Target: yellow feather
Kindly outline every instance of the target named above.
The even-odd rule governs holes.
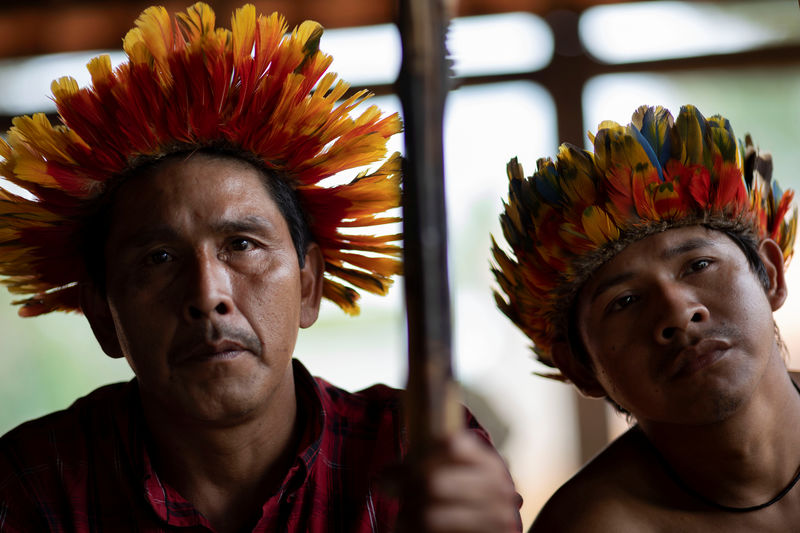
[[[793,254],[793,247],[797,230],[797,223],[798,213],[796,207],[790,216],[788,225],[785,221],[782,225],[783,226],[782,237],[780,244],[783,250],[784,260],[787,264]]]
[[[47,163],[40,160],[26,160],[19,161],[15,167],[15,173],[19,178],[32,183],[37,183],[46,187],[57,187],[57,181],[48,174],[47,167]]]
[[[569,200],[570,204],[577,204],[590,205],[594,203],[597,192],[593,177],[595,173],[594,161],[591,156],[571,145],[561,144],[557,158],[559,163],[560,185],[563,193]]]
[[[110,56],[107,54],[103,54],[90,60],[87,66],[88,72],[89,70],[94,85],[102,85],[108,82],[112,75],[112,69]]]
[[[176,16],[186,36],[188,41],[201,41],[199,37],[213,33],[215,26],[215,14],[208,4],[201,2],[197,2],[186,10],[186,13],[176,13]]]
[[[173,34],[170,25],[170,19],[167,10],[162,6],[151,6],[144,11],[136,21],[136,25],[140,32],[140,37],[149,52],[149,54],[158,66],[160,70],[164,71],[168,69],[167,54],[172,48],[173,42],[172,38]]]
[[[590,206],[585,209],[582,215],[582,225],[585,233],[588,238],[597,245],[601,245],[619,238],[619,229],[605,211],[596,206]]]
[[[49,121],[44,113],[37,113],[32,116],[22,116],[14,118],[12,122],[13,126],[8,135],[10,142],[15,148],[20,149],[19,143],[29,146],[36,146],[38,151],[36,159],[40,159],[39,154],[43,155],[45,159],[49,158],[60,157],[63,161],[74,164],[74,159],[69,155],[67,147],[76,143],[84,144],[78,135],[71,130],[63,128],[54,128]]]
[[[370,105],[355,121],[355,127],[361,127],[379,118],[381,114],[381,110],[375,105]]]
[[[600,123],[597,128],[598,131],[602,129],[616,129],[621,128],[625,129],[620,124],[614,121],[610,120],[605,120],[601,122]]]
[[[525,179],[523,167],[519,162],[517,157],[514,157],[508,162],[506,170],[507,170],[507,175],[510,181],[516,180],[521,181]]]
[[[701,121],[702,116],[694,106],[688,105],[682,108],[675,122],[677,132],[679,133],[681,142],[681,161],[685,164],[702,164],[705,162],[704,143]]]
[[[605,127],[601,127],[605,124],[608,124],[608,121],[602,123],[598,128],[597,134],[593,136],[594,154],[594,160],[601,173],[604,173],[612,163],[613,159],[611,146],[615,139],[621,138],[624,134],[624,128],[618,124],[614,123]]]
[[[245,58],[249,58],[254,46],[256,27],[256,9],[252,4],[248,4],[236,10],[232,17],[231,23],[232,41],[234,58],[237,62],[241,62]]]
[[[279,13],[272,13],[269,17],[259,16],[257,20],[255,57],[260,62],[259,70],[264,70],[271,59],[276,49],[287,29],[285,20]]]
[[[326,263],[326,272],[330,273],[346,281],[355,287],[379,295],[386,295],[394,280],[373,273],[366,272],[351,268],[340,268],[330,263]]]
[[[323,32],[323,27],[317,22],[310,20],[306,20],[300,24],[293,33],[292,40],[295,40],[302,45],[303,49],[305,55],[310,55],[314,53],[318,50],[319,42]]]
[[[298,115],[295,111],[295,102],[300,99],[295,96],[298,92],[304,80],[303,76],[296,74],[289,74],[283,84],[279,102],[273,113],[272,119],[277,124],[283,124],[283,128],[288,128],[292,119],[298,120]]]
[[[347,314],[351,316],[355,316],[359,314],[360,310],[357,301],[360,295],[354,290],[327,277],[323,287],[323,296],[336,304]]]
[[[0,136],[0,156],[7,161],[12,157],[12,149],[10,145]]]
[[[70,76],[66,76],[53,81],[51,84],[51,90],[56,100],[60,100],[65,99],[75,94],[80,90],[76,80]]]
[[[216,44],[216,48],[210,48],[213,50],[219,50],[220,52],[230,50],[232,43],[232,35],[231,31],[225,28],[220,27],[215,29],[215,31],[209,35],[213,35],[213,39]]]
[[[402,261],[394,257],[372,257],[356,253],[350,253],[337,250],[328,255],[328,261],[341,267],[345,262],[365,270],[376,273],[383,277],[387,277],[393,275],[400,275],[402,272]]]
[[[140,28],[136,27],[128,31],[128,32],[123,39],[123,48],[127,55],[131,64],[135,65],[149,63],[151,58],[150,54],[143,40],[143,34]]]

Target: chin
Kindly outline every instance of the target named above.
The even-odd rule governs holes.
[[[738,412],[745,403],[745,397],[732,391],[715,391],[712,395],[707,392],[704,396],[688,402],[674,402],[674,406],[683,406],[674,408],[673,412],[679,415],[677,422],[688,425],[708,425],[723,422]]]
[[[254,390],[251,382],[248,387],[243,384],[226,382],[227,383],[206,383],[202,386],[190,391],[177,401],[180,409],[186,417],[198,421],[226,425],[237,423],[249,416],[265,403],[264,394],[259,394],[260,390]]]

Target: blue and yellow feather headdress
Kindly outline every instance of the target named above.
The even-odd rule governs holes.
[[[597,133],[589,136],[594,146],[593,153],[568,144],[561,144],[556,160],[539,159],[536,172],[527,179],[516,157],[508,163],[509,195],[500,218],[503,234],[510,250],[508,254],[492,238],[494,262],[492,269],[500,289],[494,293],[498,307],[534,342],[534,350],[541,362],[554,367],[550,352],[554,342],[565,339],[567,315],[576,293],[592,272],[632,242],[659,231],[683,225],[700,224],[750,233],[757,239],[772,238],[781,246],[786,262],[792,255],[798,211],[791,208],[793,191],[782,192],[777,183],[771,179],[772,167],[770,156],[759,156],[748,136],[744,144],[736,138],[728,120],[718,115],[705,119],[694,106],[684,106],[675,120],[665,108],[643,106],[636,110],[629,125],[623,126],[609,120],[600,124]]]

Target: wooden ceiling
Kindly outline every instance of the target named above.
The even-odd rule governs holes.
[[[102,0],[1,0],[0,5],[0,57],[16,57],[68,51],[120,48],[122,38],[143,9],[152,4],[164,5],[169,11],[182,11],[192,0],[128,0],[111,2]],[[284,14],[292,26],[305,19],[313,19],[330,28],[390,23],[394,20],[397,0],[250,0],[260,12],[278,11]],[[518,11],[525,11],[542,15],[558,9],[581,10],[592,5],[614,3],[610,0],[457,0],[455,11],[458,16],[467,16]],[[219,20],[227,24],[233,10],[243,4],[246,0],[206,0],[214,9]]]

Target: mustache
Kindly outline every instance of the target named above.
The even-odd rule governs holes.
[[[689,347],[693,346],[706,339],[714,339],[727,340],[734,344],[740,335],[738,328],[724,324],[716,326],[704,331],[700,334],[695,335],[683,342],[676,342],[668,347],[662,357],[659,358],[658,369],[659,373],[666,371],[672,366],[682,351]]]
[[[204,327],[192,329],[179,339],[174,342],[169,351],[172,361],[179,360],[201,346],[212,346],[224,343],[234,343],[258,356],[262,355],[262,346],[260,340],[252,331],[227,324],[207,322]]]

